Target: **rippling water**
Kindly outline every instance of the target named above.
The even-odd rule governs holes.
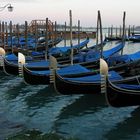
[[[65,137],[72,137],[77,138],[81,140],[100,140],[105,139],[110,140],[127,139],[125,140],[140,139],[140,109],[138,106],[122,108],[114,108],[107,105],[105,100],[104,95],[61,95],[55,92],[51,86],[38,85],[40,86],[25,85],[21,77],[8,76],[1,72],[0,75],[0,140],[17,134],[22,131],[36,129],[44,133],[54,132],[59,134]],[[126,43],[126,48],[124,49],[124,53],[132,53],[140,49],[140,44]],[[105,47],[108,48],[112,45],[111,43]],[[92,41],[90,44],[94,42]]]

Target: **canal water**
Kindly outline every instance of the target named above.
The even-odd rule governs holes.
[[[134,140],[140,139],[140,107],[137,106],[121,108],[114,108],[107,105],[104,95],[86,95],[63,95],[59,94],[54,91],[53,87],[46,85],[40,85],[36,86],[30,85],[26,85],[23,81],[21,77],[9,76],[6,75],[2,72],[0,72],[0,140],[2,140],[33,130],[38,131],[43,134],[54,133],[59,135],[65,138],[74,138],[78,140],[121,140]],[[126,47],[124,49],[124,53],[132,53],[140,50],[140,44],[126,43]],[[105,49],[107,49],[114,45],[114,43],[108,43]],[[92,38],[88,46],[96,43]],[[63,42],[58,45],[63,45]],[[73,42],[76,43],[77,39]]]

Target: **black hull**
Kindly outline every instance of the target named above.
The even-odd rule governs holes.
[[[122,41],[122,38],[120,37],[107,37],[106,36],[105,41]],[[129,38],[125,38],[125,41],[129,41]]]
[[[18,64],[16,63],[11,62],[6,60],[5,58],[4,60],[4,69],[3,69],[6,74],[13,75],[18,75],[19,73]],[[49,67],[41,67],[35,66],[37,67],[28,67],[28,69],[33,70],[38,70],[36,71],[42,70],[46,70],[47,69],[48,71]]]
[[[55,41],[50,43],[49,45],[48,43],[48,48],[50,48],[56,45],[62,41],[62,39],[56,39]],[[38,51],[42,51],[46,49],[45,44],[42,46],[38,46],[36,50]]]
[[[109,67],[109,70],[113,70],[118,72],[122,74],[124,76],[130,76],[139,75],[140,73],[140,58],[139,60],[131,61],[130,62],[117,64],[113,66]]]
[[[13,63],[14,62],[11,62],[7,61],[4,57],[4,65],[3,69],[6,74],[11,75],[17,75],[19,74],[18,70],[19,72],[18,68],[18,65]]]
[[[33,71],[29,69],[24,65],[23,68],[23,73],[24,81],[29,84],[34,85],[46,85],[50,84],[50,75],[48,71],[46,74],[41,74],[37,73],[37,69],[36,72],[33,72]],[[81,73],[77,74],[77,73],[62,75],[65,77],[69,77],[70,79],[70,77],[74,78],[75,77],[88,76],[96,74],[96,72],[87,72],[89,73],[82,72],[84,73]]]
[[[24,65],[23,70],[25,81],[26,83],[35,85],[44,84],[50,84],[50,78],[48,73],[48,75],[46,74],[38,74],[31,71],[32,70],[25,66]],[[113,68],[117,71],[123,76],[126,77],[135,75],[137,72],[138,71],[139,73],[139,67],[137,68],[132,67],[133,62],[130,66],[130,62],[129,64],[122,64],[115,67],[109,68],[112,70]],[[95,70],[90,72],[75,74],[68,74],[63,76],[63,77],[67,77],[71,78],[78,77],[89,76],[94,75],[99,73],[99,67],[97,70],[95,67]],[[121,83],[134,84],[138,84],[137,79],[140,79],[138,76],[136,80],[136,77],[131,77],[133,78],[129,78],[119,81],[116,82]],[[76,91],[75,92],[76,94],[80,92],[79,91],[85,91],[86,89],[81,90],[83,86],[87,86],[87,84],[79,84],[76,86],[82,85],[82,87],[79,87],[78,91]],[[100,85],[96,83],[95,82],[94,86]],[[100,92],[100,91],[99,87],[98,90],[95,92]],[[89,66],[87,64],[87,67],[89,67],[92,65],[89,64]],[[93,90],[95,88],[91,87],[93,88],[89,87]],[[88,86],[92,85],[90,84],[92,83],[88,84]],[[34,70],[38,70],[36,69],[34,68]],[[64,91],[63,89],[62,93]],[[90,92],[89,90],[88,92]],[[63,81],[64,83],[64,80]]]
[[[128,40],[131,41],[135,43],[136,42],[140,42],[140,39],[132,38]]]
[[[65,80],[64,77],[62,77],[56,73],[55,74],[55,87],[56,91],[57,91],[62,94],[100,94],[101,92],[101,85],[100,81],[98,82],[81,82],[69,80]],[[138,81],[140,80],[140,76],[138,77],[133,76],[135,77],[126,78],[122,80],[116,80],[112,81],[113,83],[122,84],[137,84],[138,86],[139,82]]]
[[[46,85],[50,84],[50,77],[48,73],[48,75],[46,74],[42,75],[34,73],[29,70],[25,67],[23,65],[23,75],[25,83],[32,85]]]
[[[56,91],[62,94],[67,94],[65,95],[72,94],[96,94],[100,93],[101,89],[100,91],[100,83],[85,83],[73,82],[65,80],[59,75],[56,72],[55,75],[55,87]]]
[[[19,73],[18,64],[16,63],[11,62],[6,60],[5,58],[4,60],[4,68],[3,69],[6,74],[13,75],[18,75]],[[47,67],[43,66],[43,67],[36,66],[34,67],[28,67],[29,70],[34,70],[38,71],[43,70],[49,70],[49,67]]]
[[[0,66],[0,71],[3,71],[3,66]]]
[[[107,91],[106,95],[107,101],[111,106],[116,107],[122,107],[131,106],[140,105],[140,91],[133,90],[129,90],[121,88],[118,87],[113,84],[109,81],[107,83]]]
[[[108,41],[121,41],[122,39],[118,37],[106,37],[105,40]]]

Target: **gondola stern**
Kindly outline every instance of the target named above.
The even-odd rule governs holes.
[[[103,75],[108,76],[108,66],[106,62],[106,61],[101,58],[100,59],[100,74]]]
[[[0,48],[0,55],[4,56],[6,54],[5,50],[1,47]]]

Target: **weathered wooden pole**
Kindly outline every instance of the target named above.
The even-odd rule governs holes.
[[[118,28],[116,26],[116,38],[118,35]]]
[[[110,37],[110,27],[108,27],[108,37]]]
[[[48,50],[48,18],[46,18],[46,24],[45,31],[46,29],[45,36],[45,60],[47,60]]]
[[[71,53],[71,65],[73,65],[73,49],[72,36],[72,11],[70,9],[69,13],[70,21],[70,39]]]
[[[67,32],[66,34],[67,30],[67,25],[65,21],[64,33],[64,46],[66,46],[66,36]]]
[[[130,29],[131,31],[131,26],[129,24],[128,33],[128,37],[129,37],[131,33]]]
[[[54,34],[54,42],[56,41],[57,35],[57,22],[55,21]],[[56,47],[56,43],[55,42],[55,47]]]
[[[6,23],[2,22],[2,26],[3,38],[3,47],[5,50],[5,24]]]
[[[134,34],[135,30],[135,25],[133,25],[133,31],[132,31]]]
[[[12,32],[12,21],[10,21],[10,26],[9,24],[10,28],[10,44],[11,42],[10,46],[13,53],[13,44],[12,35],[13,37]]]
[[[122,40],[123,46],[125,43],[125,22],[126,12],[124,10],[123,17],[123,29]],[[122,48],[121,55],[123,54],[123,50]]]
[[[35,51],[37,51],[37,50],[38,45],[37,47],[38,40],[38,28],[37,19],[35,22]]]
[[[2,42],[2,25],[0,20],[0,38]],[[1,43],[1,45],[2,45],[2,44]]]
[[[2,37],[3,47],[5,50],[5,25],[3,21],[2,23]]]
[[[20,33],[19,28],[19,24],[16,25],[17,36],[18,42],[17,41],[19,47],[20,43]]]
[[[101,53],[100,51],[101,55],[100,53],[101,58],[103,58],[103,40],[102,27],[102,23],[100,11],[98,11],[99,19],[100,31],[100,36],[101,48]]]
[[[5,45],[8,46],[8,29],[7,22],[5,22],[5,34],[6,32],[5,39]]]
[[[52,22],[52,31],[50,32],[51,38],[50,38],[52,41],[52,46],[54,46],[54,24]]]
[[[98,45],[98,44],[99,32],[98,34],[99,30],[99,15],[97,15],[97,22],[96,35],[96,46]],[[97,46],[96,48],[96,52],[97,50]]]
[[[28,23],[29,22],[25,21],[25,35],[24,33],[25,41],[25,49],[28,49]]]
[[[119,32],[119,36],[121,39],[122,35],[122,28],[120,24]]]
[[[113,36],[113,24],[111,27],[111,39]]]
[[[79,45],[80,46],[80,25],[80,20],[78,20],[78,47]],[[79,46],[79,49],[80,51],[80,49],[81,48]]]

